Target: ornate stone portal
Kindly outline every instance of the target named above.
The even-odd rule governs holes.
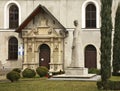
[[[81,54],[82,56],[82,51],[79,50],[82,49],[82,42],[80,37],[81,35],[79,34],[81,34],[78,27],[79,25],[78,26],[78,22],[76,19],[74,22],[75,27],[76,27],[73,33],[73,41],[72,45],[73,43],[72,48],[72,54],[71,63],[69,67],[67,68],[65,72],[66,72],[66,75],[87,75],[88,73],[88,69],[83,67],[85,66],[83,64],[82,66],[82,61],[83,61],[80,57]]]
[[[64,55],[63,51],[64,47],[64,38],[66,35],[66,31],[64,27],[59,23],[57,19],[55,19],[51,13],[46,10],[46,8],[40,5],[40,6],[37,7],[30,16],[30,17],[27,18],[20,27],[22,27],[22,35],[24,46],[24,54],[23,69],[28,68],[36,69],[39,66],[44,66],[48,67],[50,72],[57,72],[61,70],[63,70],[63,61]],[[46,48],[50,49],[46,51]],[[39,10],[39,13],[35,13],[38,12]],[[24,26],[25,24],[26,26]],[[27,22],[27,25],[26,24]],[[42,46],[44,47],[41,47]]]
[[[51,61],[47,64],[51,67],[50,68],[49,70],[53,72],[56,71],[64,70],[63,69],[63,60],[62,62],[63,58],[63,39],[61,35],[61,38],[58,34],[58,37],[55,33],[54,35],[55,29],[54,31],[53,29],[51,34],[47,33],[52,30],[51,29],[50,27],[38,27],[35,29],[28,30],[30,31],[30,33],[26,33],[23,37],[24,41],[24,56],[23,69],[28,68],[28,67],[34,69],[36,69],[39,65],[40,67],[40,52],[41,54],[40,47],[41,45],[45,45],[49,46],[50,50],[50,56],[49,54],[50,59],[48,60]],[[46,57],[45,55],[44,57]],[[45,61],[44,59],[43,61]]]

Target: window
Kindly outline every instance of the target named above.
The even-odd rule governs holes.
[[[18,20],[19,16],[19,10],[17,6],[16,5],[12,5],[11,7],[10,5],[9,12],[9,28],[12,29],[17,28],[19,23],[19,18]]]
[[[96,8],[94,4],[88,4],[86,8],[86,28],[96,28]]]
[[[17,60],[18,58],[18,41],[15,37],[12,37],[9,39],[8,48],[9,46],[8,51],[8,59],[11,60]]]

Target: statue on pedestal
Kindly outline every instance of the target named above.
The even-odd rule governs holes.
[[[76,19],[74,22],[75,30],[73,32],[73,37],[72,50],[72,56],[71,60],[72,58],[70,67],[80,67],[80,46],[81,46],[79,38],[80,34],[79,36],[80,32],[78,28],[79,24],[78,26],[78,22]]]
[[[79,29],[80,29],[79,26],[78,22],[76,19],[74,22],[75,30],[73,32],[73,36],[72,49],[71,58],[71,62],[70,66],[66,69],[66,75],[72,75],[73,77],[77,75],[78,76],[84,75],[88,75],[88,69],[86,68],[84,68],[84,62],[83,61],[85,60],[82,59],[83,55],[82,50],[81,51],[82,47],[81,32]]]

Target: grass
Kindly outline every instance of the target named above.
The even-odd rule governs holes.
[[[27,78],[23,79],[23,78],[21,79],[17,82],[12,83],[10,82],[1,82],[0,85],[0,91],[100,91],[102,90],[98,90],[96,84],[96,82],[91,82],[75,81],[59,81],[47,80],[47,78],[35,78],[25,79]],[[118,80],[120,77],[113,77],[110,79],[114,80]],[[106,90],[109,91],[113,91],[111,90]]]
[[[120,81],[120,76],[112,76],[110,80],[115,81]]]

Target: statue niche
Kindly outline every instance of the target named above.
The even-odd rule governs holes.
[[[40,27],[48,27],[48,20],[43,13],[42,16],[40,18]]]

